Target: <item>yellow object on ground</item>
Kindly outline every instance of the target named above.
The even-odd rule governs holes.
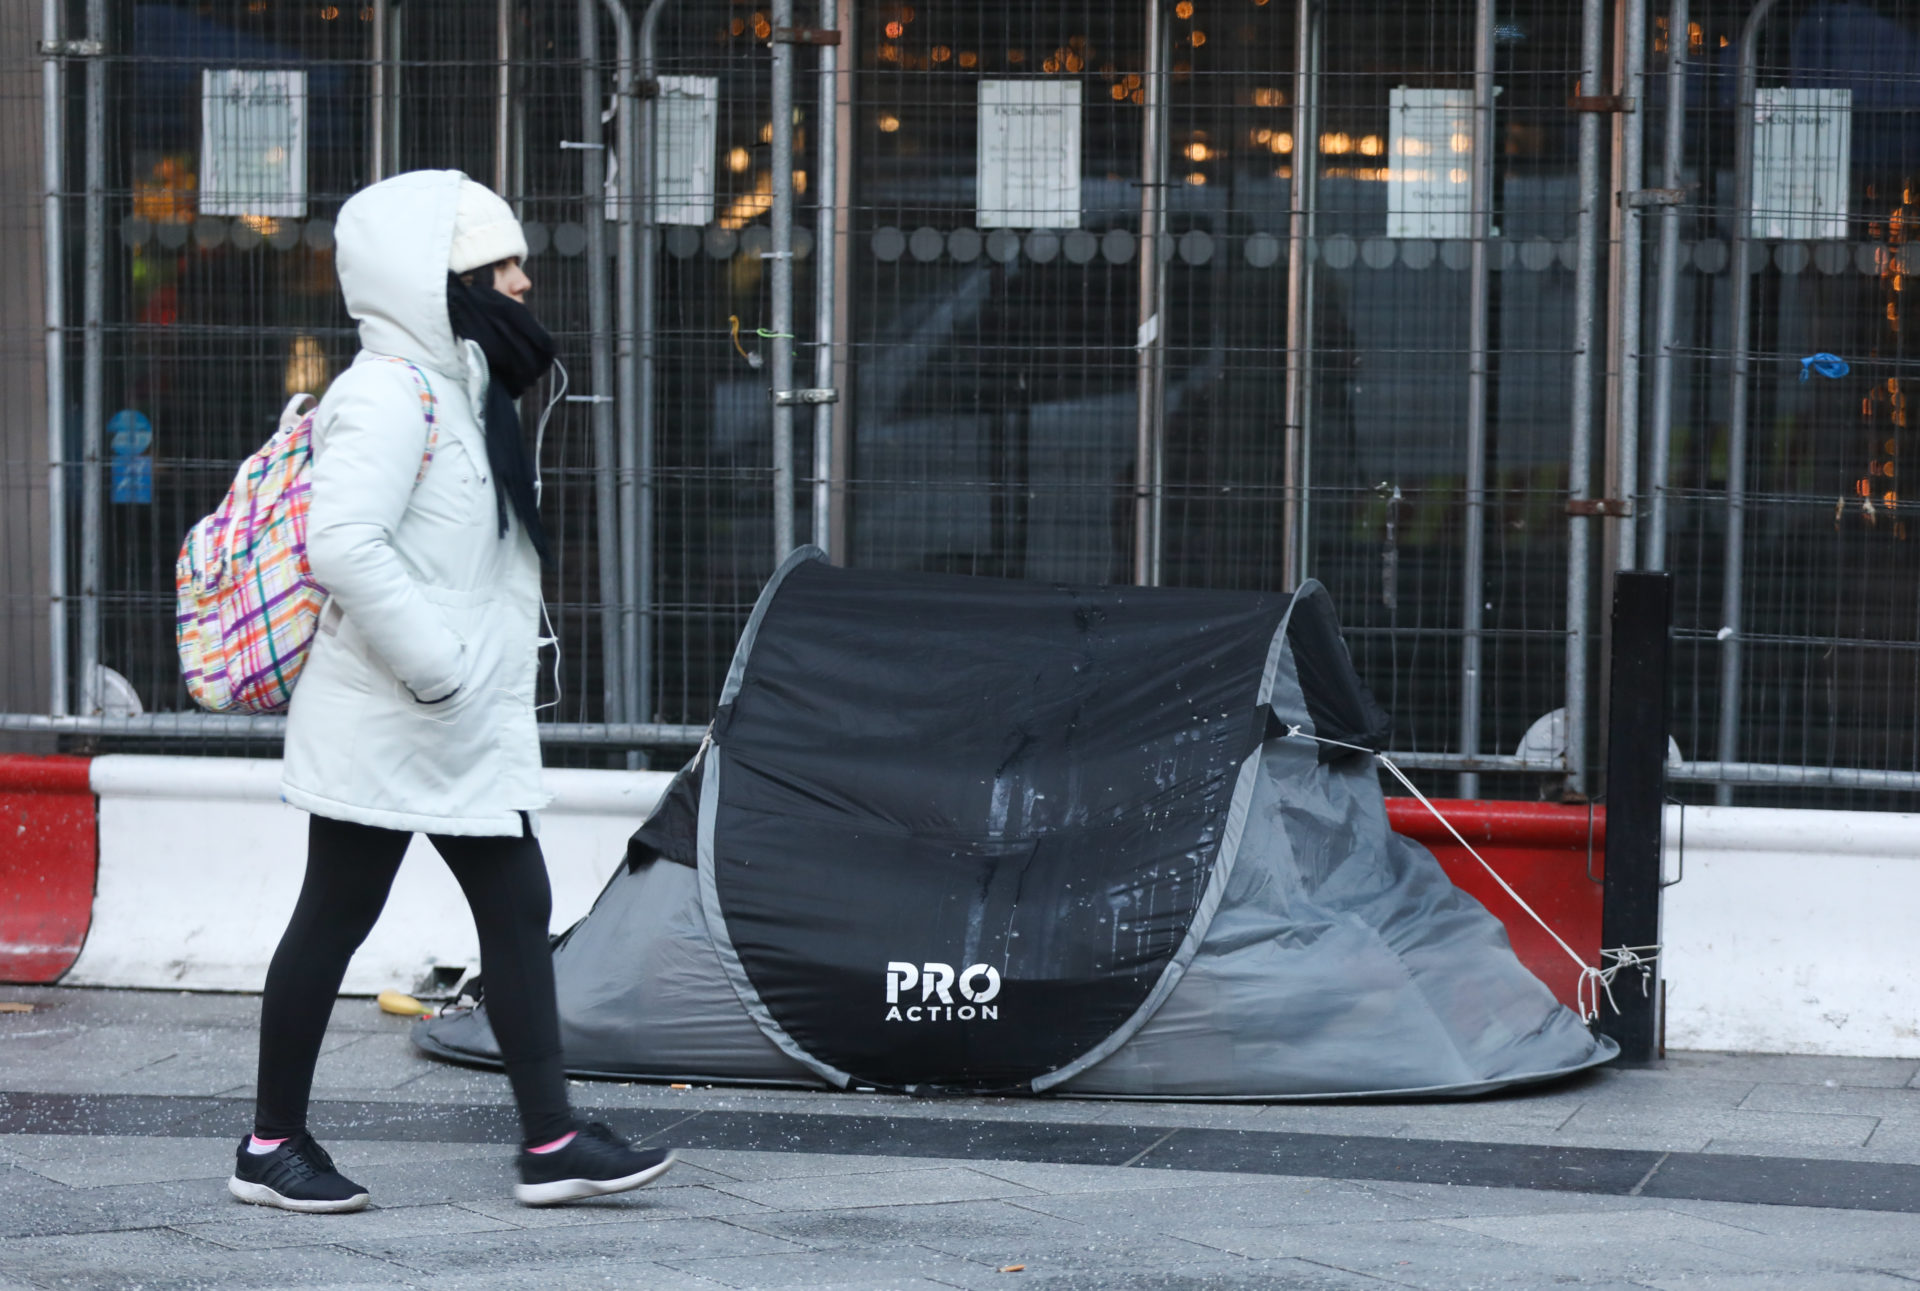
[[[432,1008],[414,997],[396,990],[389,989],[379,993],[376,1001],[383,1012],[405,1016],[423,1016],[433,1012]]]

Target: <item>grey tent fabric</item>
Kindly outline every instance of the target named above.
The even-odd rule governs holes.
[[[1279,738],[1266,746],[1248,828],[1262,845],[1244,848],[1223,902],[1196,957],[1167,1001],[1124,1047],[1061,1091],[1107,1097],[1299,1099],[1371,1095],[1465,1095],[1546,1079],[1609,1060],[1618,1052],[1611,1039],[1597,1038],[1512,955],[1504,927],[1450,881],[1426,848],[1389,831],[1379,782],[1365,764],[1349,769],[1316,767],[1313,745]]]
[[[1310,582],[1291,598],[1057,587],[979,579],[834,570],[803,551],[771,583],[740,646],[712,736],[636,835],[627,862],[555,951],[563,1043],[571,1072],[635,1078],[1178,1099],[1294,1100],[1373,1096],[1457,1096],[1558,1077],[1616,1055],[1513,956],[1503,925],[1451,882],[1425,848],[1390,831],[1374,759],[1301,737],[1316,733],[1377,748],[1387,720],[1352,670],[1325,590]],[[499,1062],[482,1006],[420,1023],[415,1041],[430,1054],[467,1063]],[[1045,798],[1083,773],[1102,779],[1095,818],[1046,819]],[[902,945],[954,946],[954,965],[901,963]],[[1026,815],[1009,818],[1007,784],[1025,784]],[[1066,740],[1037,724],[1055,720],[1087,727]],[[1129,749],[1168,753],[1148,766]],[[1007,701],[981,705],[976,686]]]
[[[752,1022],[736,997],[713,950],[700,904],[694,869],[664,862],[618,872],[587,917],[571,929],[555,954],[556,987],[561,1003],[562,1042],[572,1074],[649,1078],[676,1081],[733,1081],[818,1086],[819,1078],[784,1055]],[[448,1012],[415,1032],[428,1052],[457,1060],[497,1066],[499,1052],[482,1008],[469,1012]]]

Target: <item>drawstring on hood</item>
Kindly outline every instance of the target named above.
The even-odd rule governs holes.
[[[543,564],[551,563],[549,544],[540,519],[531,458],[526,446],[515,400],[545,374],[557,353],[551,336],[523,304],[493,287],[491,266],[481,268],[470,286],[456,272],[447,274],[446,295],[448,316],[454,335],[477,342],[486,357],[491,374],[486,401],[484,424],[487,453],[495,484],[499,534],[505,538],[510,526],[509,509],[524,527]]]

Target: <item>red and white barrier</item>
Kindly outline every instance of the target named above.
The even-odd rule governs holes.
[[[91,932],[60,982],[76,985],[256,991],[298,892],[305,864],[307,815],[280,802],[278,761],[105,755],[91,762],[91,788],[97,796],[98,880],[91,894]],[[584,913],[624,855],[627,839],[664,791],[669,773],[554,770],[545,775],[555,801],[542,814],[542,839],[554,893],[553,931],[564,929]],[[350,968],[343,989],[352,994],[411,988],[436,968],[463,968],[477,964],[477,942],[463,894],[424,838],[415,837],[385,911]]]
[[[0,981],[44,982],[58,980],[73,964],[89,931],[97,852],[95,809],[87,758],[0,756]]]
[[[306,816],[280,803],[277,761],[110,756],[95,759],[0,757],[0,981],[209,990],[256,990],[296,896],[304,866]],[[1913,914],[1920,906],[1920,815],[1698,807],[1667,811],[1668,875],[1684,880],[1666,892],[1664,972],[1669,983],[1667,1041],[1674,1048],[1920,1058],[1920,942]],[[1597,956],[1605,812],[1593,814],[1591,878],[1586,809],[1504,802],[1440,802],[1449,820],[1576,951]],[[546,776],[556,801],[542,814],[542,840],[554,886],[554,931],[583,915],[624,855],[627,839],[664,791],[668,773],[552,770]],[[463,896],[424,838],[414,841],[383,917],[351,967],[344,989],[356,995],[412,986],[436,969],[474,966],[478,949]],[[1518,955],[1569,1003],[1576,970],[1563,953],[1417,803],[1395,800],[1388,805],[1393,827],[1431,847],[1453,878],[1506,924]],[[1638,990],[1638,978],[1623,974],[1614,990]]]

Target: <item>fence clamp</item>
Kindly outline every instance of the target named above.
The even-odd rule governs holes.
[[[1622,203],[1629,207],[1666,207],[1682,205],[1686,191],[1680,188],[1655,188],[1649,189],[1626,191],[1621,194]]]
[[[1566,513],[1571,516],[1582,516],[1612,518],[1630,518],[1634,513],[1632,499],[1597,498],[1593,499],[1570,499],[1566,505]]]
[[[841,34],[837,29],[806,27],[780,27],[773,30],[771,42],[777,44],[824,46],[840,46]]]
[[[104,55],[104,41],[89,39],[42,41],[38,50],[43,57],[93,58]]]
[[[831,388],[811,388],[771,392],[773,403],[778,406],[823,405],[838,402],[839,392]]]
[[[1616,113],[1630,113],[1636,111],[1636,100],[1633,96],[1615,95],[1574,95],[1569,98],[1568,105],[1572,111],[1609,114]]]

